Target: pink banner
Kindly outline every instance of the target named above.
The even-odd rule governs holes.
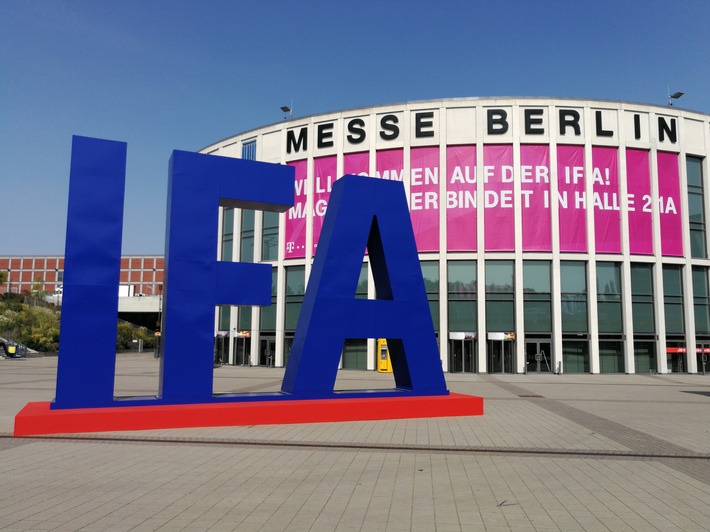
[[[314,158],[314,191],[313,200],[314,204],[313,227],[313,253],[315,254],[323,224],[324,218],[333,184],[337,177],[337,156]]]
[[[304,258],[306,250],[306,216],[307,194],[306,188],[307,184],[307,160],[290,162],[289,165],[295,168],[295,191],[294,206],[287,212],[285,228],[285,259]]]
[[[349,153],[344,155],[344,169],[343,173],[346,175],[362,175],[366,176],[370,175],[369,170],[369,152],[360,152],[358,153]]]
[[[621,253],[620,198],[618,176],[618,149],[609,147],[592,147],[592,170],[595,240],[595,249],[597,253]]]
[[[403,179],[403,149],[392,149],[390,150],[381,150],[376,152],[376,177],[383,179],[402,181]]]
[[[485,251],[513,251],[515,242],[515,224],[513,192],[513,149],[511,145],[485,145],[484,150],[483,178],[484,182]]]
[[[447,234],[447,250],[452,251],[476,251],[477,247],[476,189],[476,148],[474,144],[467,146],[447,146],[447,189],[446,212]]]
[[[653,255],[653,234],[651,197],[649,152],[646,150],[626,149],[626,174],[629,236],[629,250],[630,254]]]
[[[550,203],[549,145],[522,145],[520,149],[521,159],[520,177],[521,183],[522,233],[523,251],[552,251]]]
[[[558,178],[559,243],[561,252],[587,252],[586,212],[586,203],[584,169],[584,146],[558,145],[557,150]]]
[[[412,148],[410,152],[410,182],[409,203],[411,219],[418,251],[423,252],[439,252],[439,177],[440,173],[439,156],[439,147],[423,147],[421,148]]]
[[[683,256],[682,229],[678,154],[658,151],[657,155],[658,173],[658,201],[661,242],[661,252],[663,256]]]

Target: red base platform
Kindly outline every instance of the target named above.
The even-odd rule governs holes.
[[[14,436],[27,436],[70,433],[125,431],[181,428],[306,423],[468,416],[483,415],[483,398],[453,393],[447,396],[436,396],[273,401],[220,403],[210,404],[121,407],[51,410],[49,401],[28,403],[15,417]]]

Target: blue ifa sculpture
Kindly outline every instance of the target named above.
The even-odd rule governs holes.
[[[170,164],[167,211],[160,389],[158,396],[114,398],[116,326],[127,147],[125,143],[75,136],[73,141],[65,261],[64,290],[56,395],[52,409],[308,399],[448,395],[442,369],[402,182],[347,175],[335,182],[280,393],[214,395],[213,390],[214,311],[216,305],[270,305],[272,265],[217,261],[219,206],[284,212],[294,204],[294,170],[286,166],[179,151],[173,153]],[[387,338],[396,386],[393,390],[334,391],[334,385],[344,340],[360,338]],[[366,248],[370,260],[377,296],[373,301],[354,298]]]

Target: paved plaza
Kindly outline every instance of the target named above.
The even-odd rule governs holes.
[[[677,374],[663,375],[446,375],[451,392],[484,396],[486,414],[480,417],[185,429],[17,438],[12,437],[14,415],[28,402],[53,399],[57,357],[41,357],[17,360],[0,359],[0,530],[103,530],[376,531],[603,531],[710,531],[710,376]],[[116,395],[156,394],[158,384],[158,361],[151,354],[118,354]],[[215,370],[215,392],[279,390],[283,369],[222,366]],[[337,389],[393,387],[392,375],[350,370],[339,372]]]

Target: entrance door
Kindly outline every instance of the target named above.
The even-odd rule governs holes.
[[[271,336],[262,336],[260,339],[259,364],[261,366],[273,367],[275,362],[275,337]]]
[[[474,373],[477,371],[476,360],[476,348],[474,339],[449,339],[449,373]]]
[[[250,354],[251,338],[247,337],[238,336],[235,340],[234,345],[234,355],[233,357],[234,365],[245,366],[250,365]]]
[[[488,373],[514,373],[514,368],[513,363],[514,341],[506,340],[495,340],[487,339]]]
[[[696,345],[697,353],[697,372],[704,375],[708,372],[710,372],[710,343],[699,343]]]
[[[528,340],[526,343],[525,353],[526,351],[527,372],[548,373],[552,372],[551,342],[544,340]]]

